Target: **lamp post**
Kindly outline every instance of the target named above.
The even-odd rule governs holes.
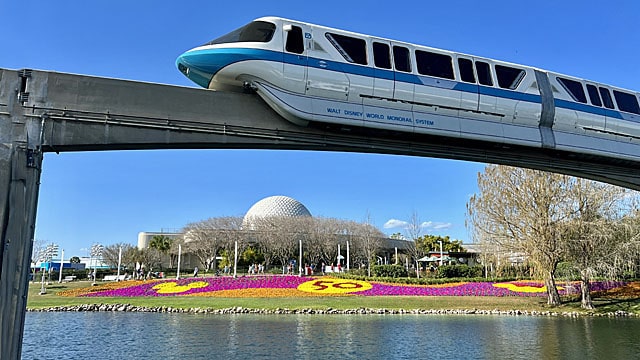
[[[60,266],[59,273],[59,279],[58,283],[61,283],[62,281],[62,272],[63,268],[64,254],[64,249],[62,249],[61,252]]]
[[[299,276],[302,277],[303,275],[302,254],[303,254],[302,244],[302,240],[299,240]]]
[[[347,256],[346,261],[346,267],[347,273],[350,269],[350,245],[349,241],[347,241],[346,246],[347,246],[346,249]]]
[[[443,245],[441,240],[437,241],[439,242],[440,248],[440,266],[444,265],[443,264],[443,247],[442,247]]]
[[[399,264],[398,263],[398,249],[399,248],[395,247],[395,265]]]
[[[99,244],[95,244],[91,246],[91,254],[90,252],[91,257],[95,259],[93,271],[93,281],[92,285],[96,285],[97,271],[97,264],[98,258],[102,255],[103,247],[103,246]]]
[[[239,242],[235,241],[234,256],[234,271],[233,278],[236,278],[237,276],[237,271],[238,253],[238,243]]]
[[[120,281],[120,272],[121,262],[122,252],[122,248],[120,245],[119,250],[118,263],[117,276],[116,280],[119,281]]]
[[[42,273],[41,286],[40,295],[46,294],[45,279],[44,281],[46,269],[42,265],[47,262],[50,271],[51,265],[51,261],[54,256],[57,256],[58,246],[53,243],[49,245],[48,244],[43,255],[40,260],[41,260]]]
[[[181,244],[178,244],[178,261],[177,268],[176,279],[179,280],[180,278],[180,274],[181,256]]]
[[[44,264],[44,260],[41,260],[41,270],[42,274],[41,281],[41,289],[39,294],[42,295],[46,294],[46,290],[44,282],[45,272],[45,270],[43,266],[42,265]]]

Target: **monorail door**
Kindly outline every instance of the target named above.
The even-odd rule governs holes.
[[[306,90],[307,72],[307,66],[308,60],[307,51],[311,36],[311,32],[307,27],[295,24],[289,24],[285,23],[283,27],[284,57],[283,77],[285,81],[285,88],[297,93],[304,94]]]

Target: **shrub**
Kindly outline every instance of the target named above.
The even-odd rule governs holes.
[[[404,267],[400,265],[376,265],[372,267],[372,275],[376,277],[385,277],[392,278],[407,277],[407,273]]]
[[[438,266],[436,277],[439,278],[477,278],[482,277],[483,273],[482,267],[480,266],[469,267],[468,265],[444,265],[439,267]]]

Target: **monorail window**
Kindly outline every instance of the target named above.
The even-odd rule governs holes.
[[[498,83],[499,87],[507,89],[515,90],[525,76],[525,72],[524,70],[501,65],[495,65],[495,69]]]
[[[374,65],[379,68],[391,69],[390,49],[389,45],[382,43],[374,42],[373,45]]]
[[[473,70],[473,64],[471,60],[463,58],[458,58],[458,65],[461,79],[463,82],[474,83],[476,82],[475,76]]]
[[[588,84],[586,85],[588,94],[592,105],[598,106],[602,106],[602,103],[597,89],[594,85]]]
[[[449,79],[454,79],[454,74],[452,60],[451,56],[419,50],[415,50],[417,70],[419,74]]]
[[[492,86],[493,86],[493,84],[490,67],[488,63],[477,61],[475,64],[477,73],[478,81],[481,85]]]
[[[638,114],[640,114],[640,107],[636,96],[632,94],[622,92],[615,90],[613,90],[614,97],[618,106],[618,109],[622,111]]]
[[[297,26],[292,26],[291,29],[287,33],[287,37],[285,47],[286,51],[293,53],[302,54],[304,51],[304,43],[303,38],[302,31],[301,27]]]
[[[582,103],[587,103],[586,95],[585,94],[584,89],[581,83],[577,81],[565,78],[557,77],[558,82],[559,82],[570,95],[573,99],[575,101]]]
[[[365,65],[367,64],[366,45],[365,40],[358,38],[332,33],[326,33],[326,37],[344,58],[349,62]]]
[[[601,96],[603,101],[603,103],[606,108],[613,109],[615,108],[611,95],[608,89],[606,88],[600,87],[599,90]]]
[[[255,21],[207,43],[206,45],[210,45],[226,43],[243,42],[270,42],[277,27],[272,23],[261,21]]]
[[[398,46],[393,46],[393,52],[395,69],[399,71],[406,72],[411,72],[411,67],[410,54],[409,49],[404,47]]]

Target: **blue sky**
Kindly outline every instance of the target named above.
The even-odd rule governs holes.
[[[175,68],[175,58],[183,52],[226,33],[258,17],[270,15],[286,17],[332,27],[539,67],[635,90],[639,90],[640,1],[538,1],[534,2],[500,1],[412,1],[396,2],[327,0],[320,2],[280,1],[187,1],[112,0],[18,1],[0,0],[2,45],[0,67],[12,69],[30,68],[196,87]],[[368,216],[385,233],[402,232],[400,227],[384,228],[385,224],[409,220],[413,210],[428,224],[423,233],[443,235],[470,242],[464,222],[468,197],[477,191],[476,176],[485,164],[400,156],[319,152],[226,150],[179,150],[45,154],[35,238],[59,244],[68,256],[83,256],[92,243],[110,244],[119,242],[136,243],[138,232],[178,229],[190,222],[216,216],[243,215],[253,203],[269,195],[286,195],[298,199],[315,215],[362,221]]]

